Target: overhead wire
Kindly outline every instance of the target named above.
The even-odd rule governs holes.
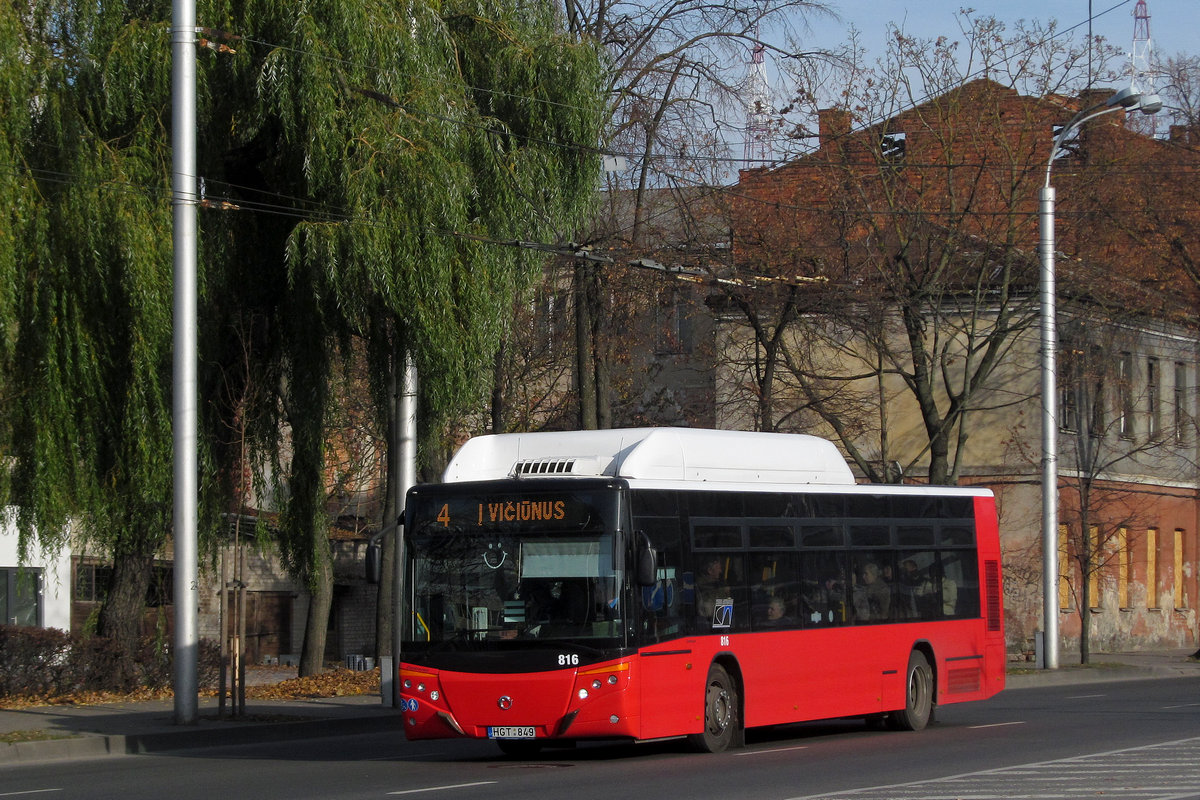
[[[316,204],[316,208],[304,209],[280,202],[258,201],[241,196],[208,194],[205,199],[222,206],[225,210],[243,210],[282,215],[310,221],[365,223],[347,211]],[[391,97],[372,91],[366,95],[407,113],[458,125],[467,125],[492,135],[503,135],[550,147],[564,148],[600,155],[618,155],[640,160],[644,154],[622,153],[611,149],[544,139],[496,129],[495,127],[412,108]],[[829,211],[825,206],[809,206],[771,202],[755,196],[736,192],[731,187],[717,186],[661,169],[662,176],[684,185],[746,201],[794,211]],[[975,215],[1006,216],[1038,212],[1002,211],[991,212],[948,210],[883,209],[870,212],[882,215],[905,216],[962,216],[968,213]],[[240,41],[303,54],[369,70],[382,69],[349,60],[270,42],[250,36],[242,36]],[[207,183],[219,184],[242,191],[250,191],[295,203],[311,205],[313,201],[208,178]],[[691,155],[677,157],[667,154],[652,154],[650,160],[669,161],[682,159],[718,162],[747,162],[743,159]],[[922,165],[909,162],[905,166],[915,169],[988,168],[984,164],[965,162]],[[1085,24],[1081,22],[1056,33],[1047,39],[1030,45],[1029,50],[1071,32]],[[1130,163],[1118,167],[1104,166],[1108,174],[1137,170],[1140,166]],[[1182,166],[1171,170],[1171,174],[1190,175],[1200,171],[1200,167]],[[554,102],[539,98],[496,92],[494,93],[533,102]],[[1122,0],[1095,16],[1103,16],[1127,4],[1133,0]],[[575,252],[572,245],[544,245],[561,253]],[[163,187],[141,187],[149,191],[162,193],[170,191]],[[488,92],[493,90],[467,86],[468,91]],[[849,136],[873,127],[866,127],[843,134]],[[931,98],[927,95],[922,101],[914,101],[913,108]],[[467,235],[452,232],[436,231],[443,235]],[[1068,216],[1072,211],[1064,209],[1059,212]],[[63,176],[54,180],[65,181],[70,177]],[[46,172],[42,179],[52,180]],[[510,244],[505,241],[495,241],[496,244]],[[876,166],[865,162],[861,166]],[[855,164],[838,165],[851,167]]]

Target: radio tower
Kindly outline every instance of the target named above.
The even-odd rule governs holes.
[[[1146,0],[1138,0],[1133,11],[1134,19],[1133,48],[1130,62],[1131,86],[1135,91],[1146,93],[1153,91],[1154,69],[1152,63],[1152,48],[1150,34],[1150,16]],[[1144,116],[1136,115],[1143,118],[1136,120],[1136,127],[1152,136],[1156,134],[1155,115]]]
[[[749,69],[747,116],[745,147],[746,169],[764,165],[770,158],[771,149],[770,134],[770,114],[771,110],[765,63],[765,48],[761,42],[756,42],[752,51]]]

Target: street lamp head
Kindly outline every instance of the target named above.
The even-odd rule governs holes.
[[[1159,95],[1155,94],[1142,95],[1138,108],[1143,114],[1150,115],[1159,112],[1163,107],[1163,103]]]
[[[1139,105],[1142,101],[1142,95],[1131,86],[1120,89],[1116,92],[1105,101],[1104,105],[1111,108],[1117,107],[1130,108]]]

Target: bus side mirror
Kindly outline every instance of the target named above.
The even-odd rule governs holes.
[[[403,517],[401,516],[394,525],[385,526],[368,540],[365,556],[365,578],[369,584],[378,585],[382,582],[382,545],[383,537],[395,533]]]
[[[657,580],[657,572],[656,565],[657,555],[648,538],[644,533],[639,531],[636,558],[635,573],[638,584],[643,587],[656,585]]]
[[[365,557],[365,576],[368,583],[375,585],[380,584],[382,575],[382,547],[381,543],[377,537],[372,537],[368,542]]]

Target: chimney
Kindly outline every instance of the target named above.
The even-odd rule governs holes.
[[[848,110],[836,108],[818,109],[819,135],[819,146],[823,147],[830,143],[834,140],[846,136],[850,132],[852,119],[851,114]]]
[[[1107,102],[1117,91],[1110,88],[1092,88],[1081,91],[1079,95],[1079,106],[1080,110],[1099,106]],[[1124,124],[1123,121],[1128,113],[1124,111],[1118,111],[1108,117],[1108,122],[1119,126]]]
[[[1200,127],[1191,125],[1184,124],[1182,125],[1171,125],[1169,129],[1169,140],[1174,143],[1184,145],[1200,144]]]

